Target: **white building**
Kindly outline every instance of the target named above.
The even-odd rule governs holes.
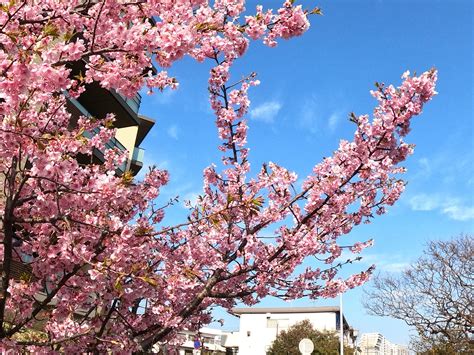
[[[360,351],[359,355],[408,355],[409,353],[407,347],[405,346],[394,344],[385,338],[382,334],[378,333],[366,333],[361,336],[358,345]]]
[[[179,350],[179,355],[197,354],[195,353],[201,354],[202,350],[207,350],[207,353],[214,354],[218,355],[225,354],[225,347],[223,347],[223,336],[222,331],[216,329],[206,328],[202,328],[197,335],[196,332],[185,331],[181,332],[185,339],[181,346]],[[195,351],[195,343],[197,340],[200,344],[199,351]]]
[[[286,330],[293,325],[306,319],[310,321],[315,329],[322,331],[334,331],[336,337],[340,328],[340,314],[339,307],[315,307],[293,308],[235,308],[231,311],[240,318],[240,328],[238,337],[239,355],[265,355],[270,346],[277,336],[282,330]],[[354,346],[355,336],[355,331],[348,324],[344,316],[343,318],[345,343],[350,346]]]

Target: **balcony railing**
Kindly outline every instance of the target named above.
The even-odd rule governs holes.
[[[121,94],[119,94],[120,96],[125,102],[132,110],[134,112],[135,112],[137,115],[141,104],[141,100],[142,98],[140,94],[138,93],[132,98],[128,98],[125,96]]]
[[[68,93],[65,91],[64,90],[64,94],[71,103],[80,111],[83,116],[88,117],[92,117],[92,116],[88,111],[79,101],[74,98],[70,97]]]
[[[113,149],[117,148],[124,153],[126,150],[125,146],[114,137],[105,144],[105,149]],[[91,114],[87,110],[80,102],[75,99],[68,96],[68,100],[81,112],[81,114],[87,117],[91,117]],[[97,127],[91,131],[87,131],[83,134],[86,138],[90,139],[99,133],[99,128]],[[94,153],[99,159],[103,161],[104,156],[104,152],[95,148]],[[118,169],[120,173],[124,173],[127,167],[128,163],[126,160]],[[143,153],[142,158],[143,160]]]
[[[132,161],[137,162],[143,163],[144,157],[144,149],[139,147],[135,147],[133,153],[132,157]]]
[[[121,143],[114,137],[109,140],[109,141],[105,143],[105,147],[104,151],[99,150],[95,148],[95,155],[97,156],[102,160],[104,160],[104,154],[106,149],[113,149],[118,148],[120,151],[125,152],[126,150],[125,146]],[[89,139],[90,139],[94,136],[99,133],[99,128],[97,127],[93,130],[84,132],[84,136]],[[120,165],[117,169],[118,169],[120,174],[125,172],[127,168],[128,162],[126,161]]]
[[[126,150],[125,146],[114,137],[104,144],[107,149],[112,149],[117,148],[121,151],[126,151]],[[92,131],[87,131],[83,134],[86,138],[90,139],[99,133],[99,127],[95,127]]]

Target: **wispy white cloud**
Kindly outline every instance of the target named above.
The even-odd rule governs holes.
[[[193,184],[191,182],[187,182],[182,184],[177,183],[173,183],[173,181],[172,180],[170,184],[164,186],[162,190],[163,194],[166,198],[175,198],[177,197],[181,199],[181,197],[185,195],[193,188]]]
[[[179,203],[177,205],[187,210],[190,206],[195,206],[197,202],[198,196],[202,194],[202,189],[196,189],[195,185],[191,182],[186,182],[181,184],[177,184],[172,182],[170,184],[163,187],[161,193],[162,191],[162,197],[166,199],[177,199]]]
[[[474,184],[474,177],[472,177],[468,179],[466,184],[469,186],[473,186]]]
[[[438,149],[429,153],[431,155],[419,158],[413,170],[409,169],[412,174],[412,180],[414,179],[428,183],[433,183],[433,178],[436,183],[444,185],[448,188],[457,190],[463,186],[468,187],[473,186],[474,180],[472,177],[474,174],[474,166],[472,163],[473,153],[461,154],[461,157],[458,156],[459,152],[455,153],[451,151]],[[445,168],[449,165],[449,169]]]
[[[319,110],[317,101],[314,95],[305,99],[301,107],[299,123],[301,127],[313,134],[317,132],[319,128]]]
[[[353,259],[356,257],[361,257],[357,264],[364,268],[367,268],[375,264],[377,271],[384,272],[389,272],[396,273],[404,271],[410,264],[410,259],[406,255],[398,254],[376,253],[372,250],[365,250],[360,254],[355,254],[346,249],[342,253],[338,260],[342,260]]]
[[[410,207],[411,205],[412,210],[417,211],[430,211],[438,208],[441,204],[440,198],[439,197],[435,195],[420,194],[412,197],[409,201]]]
[[[300,127],[312,134],[319,132],[335,132],[338,126],[344,118],[344,110],[336,107],[330,103],[324,101],[314,94],[308,96],[302,101],[299,122]]]
[[[401,272],[408,268],[410,264],[409,262],[390,262],[386,263],[383,263],[381,264],[379,269],[382,271],[391,272]]]
[[[250,118],[267,123],[273,123],[277,115],[282,107],[281,103],[277,101],[268,101],[261,104],[250,110]]]
[[[164,170],[168,170],[169,168],[169,162],[165,160],[163,161],[159,161],[155,160],[153,156],[148,152],[146,151],[144,155],[143,166],[135,178],[139,181],[143,180],[145,176],[149,171],[150,167],[155,166],[159,169]]]
[[[431,175],[432,169],[432,163],[428,158],[424,157],[418,160],[419,168],[419,174],[425,176],[423,177],[427,177]]]
[[[452,219],[460,221],[466,221],[474,219],[474,207],[468,207],[456,204],[452,204],[447,206],[443,208],[442,212],[447,215]]]
[[[404,271],[410,264],[409,260],[402,256],[397,254],[370,254],[366,255],[362,255],[362,260],[360,261],[368,266],[375,263],[377,271],[386,272],[391,272],[395,273]]]
[[[410,207],[415,211],[438,211],[443,214],[454,220],[461,221],[466,221],[474,219],[474,207],[472,206],[465,205],[461,199],[447,196],[422,194],[419,194],[412,197],[409,201]]]
[[[182,207],[187,208],[195,206],[197,203],[200,192],[196,191],[192,191],[185,194],[182,199]]]
[[[177,90],[167,89],[162,92],[158,90],[157,90],[153,93],[154,101],[159,104],[168,104],[172,102],[177,92]]]
[[[176,140],[178,139],[178,126],[176,125],[171,125],[167,130],[167,135]]]
[[[328,127],[331,132],[334,132],[336,129],[340,121],[342,120],[343,116],[341,111],[335,111],[329,116],[328,123]]]

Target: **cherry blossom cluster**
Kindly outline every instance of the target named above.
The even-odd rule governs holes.
[[[219,306],[229,309],[239,301],[251,306],[268,295],[289,299],[304,297],[332,297],[369,279],[372,267],[343,281],[336,274],[343,264],[337,260],[344,248],[359,254],[371,241],[341,247],[337,239],[396,202],[405,184],[398,176],[405,170],[399,165],[414,149],[403,141],[409,130],[411,119],[435,93],[436,71],[430,71],[414,77],[406,73],[401,87],[379,85],[372,95],[379,101],[372,118],[352,115],[356,130],[353,142],[342,141],[333,156],[316,165],[298,192],[295,187],[298,175],[270,161],[252,175],[248,158],[246,117],[250,103],[248,90],[259,83],[254,74],[236,80],[231,78],[231,66],[247,51],[252,40],[260,40],[272,47],[279,40],[301,35],[309,28],[308,11],[288,0],[276,12],[258,6],[252,16],[246,9],[244,0],[179,0],[175,1],[143,0],[130,1],[116,0],[14,0],[0,5],[0,197],[1,223],[0,345],[2,349],[43,353],[116,353],[149,350],[157,342],[177,343],[176,333],[183,328],[196,329],[212,321],[211,307]],[[142,181],[135,181],[131,173],[117,174],[128,154],[106,147],[115,134],[113,113],[100,117],[71,118],[70,105],[92,82],[131,98],[145,85],[150,91],[178,87],[178,81],[167,74],[166,68],[185,56],[212,63],[209,79],[210,104],[215,113],[217,133],[221,141],[222,163],[204,169],[204,190],[182,225],[164,225],[163,216],[172,201],[162,206],[156,199],[169,178],[167,172],[152,167]],[[320,258],[318,264],[298,273],[296,267],[309,258]],[[92,156],[98,150],[104,153],[104,164],[93,163]],[[20,277],[12,276],[15,262],[26,269]],[[78,73],[72,70],[78,66],[84,69]]]

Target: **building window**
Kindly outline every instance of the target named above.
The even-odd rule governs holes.
[[[274,319],[267,319],[267,328],[277,328],[278,324],[278,320]]]
[[[271,319],[267,318],[267,328],[271,329],[275,329],[277,334],[278,334],[283,330],[287,330],[289,326],[289,319]]]

